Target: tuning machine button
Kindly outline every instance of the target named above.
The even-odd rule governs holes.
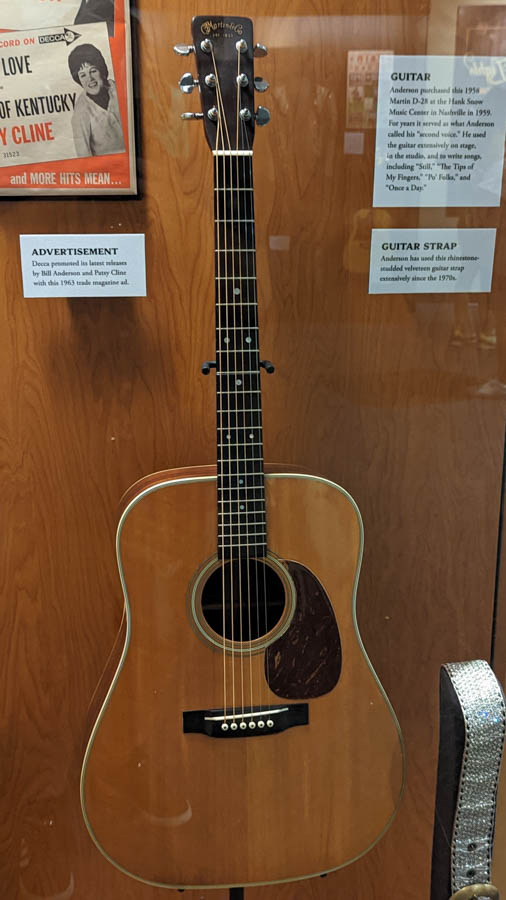
[[[263,77],[259,76],[255,76],[254,81],[254,85],[255,89],[259,92],[265,92],[269,87],[269,83]]]
[[[256,57],[264,57],[268,54],[268,50],[266,46],[260,43],[256,43],[253,51],[253,55]]]
[[[181,44],[176,44],[173,48],[174,52],[179,55],[184,56],[190,55],[190,54],[195,52],[195,48],[193,45]]]
[[[194,78],[192,73],[185,73],[179,80],[179,87],[181,91],[185,94],[189,94],[193,91],[194,87],[199,85],[199,80]]]
[[[269,123],[271,117],[269,110],[265,107],[259,106],[256,112],[255,116],[256,124],[259,126],[264,126]]]
[[[203,119],[204,117],[203,113],[185,112],[181,113],[180,117],[185,120],[199,119]]]

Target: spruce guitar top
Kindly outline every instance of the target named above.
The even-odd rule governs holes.
[[[273,364],[260,358],[252,162],[255,127],[270,119],[265,107],[254,108],[254,90],[268,87],[253,71],[254,57],[267,51],[254,41],[252,21],[242,17],[197,16],[192,22],[193,44],[175,47],[182,56],[195,52],[198,77],[185,73],[180,86],[186,93],[198,85],[202,102],[202,118],[214,169],[216,357],[203,365],[203,374],[215,373],[217,406],[217,465],[165,471],[143,478],[125,494],[117,535],[117,555],[125,602],[125,630],[111,684],[103,685],[102,704],[89,739],[82,770],[81,793],[85,822],[99,850],[122,871],[149,884],[171,888],[225,887],[296,880],[340,868],[368,851],[389,827],[400,801],[404,772],[402,741],[394,713],[364,651],[356,623],[355,602],[363,539],[360,511],[346,491],[331,481],[286,467],[264,465],[261,402],[261,369],[272,372]]]

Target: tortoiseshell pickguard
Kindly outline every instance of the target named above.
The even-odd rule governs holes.
[[[337,683],[341,672],[341,645],[339,632],[333,609],[328,597],[316,577],[302,565],[287,561],[286,566],[294,582],[296,590],[296,607],[293,619],[287,631],[269,647],[265,655],[265,676],[271,690],[278,696],[289,699],[307,699],[321,696],[331,691]]]

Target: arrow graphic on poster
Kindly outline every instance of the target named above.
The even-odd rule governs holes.
[[[59,42],[64,42],[67,46],[71,44],[81,37],[82,35],[67,28],[65,28],[54,33],[39,35],[38,40],[39,44],[53,44]]]

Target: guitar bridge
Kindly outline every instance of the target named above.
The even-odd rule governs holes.
[[[267,708],[259,706],[252,707],[203,710],[196,710],[183,712],[183,732],[203,734],[215,738],[237,738],[258,737],[281,732],[292,727],[309,724],[308,703],[274,706]]]

